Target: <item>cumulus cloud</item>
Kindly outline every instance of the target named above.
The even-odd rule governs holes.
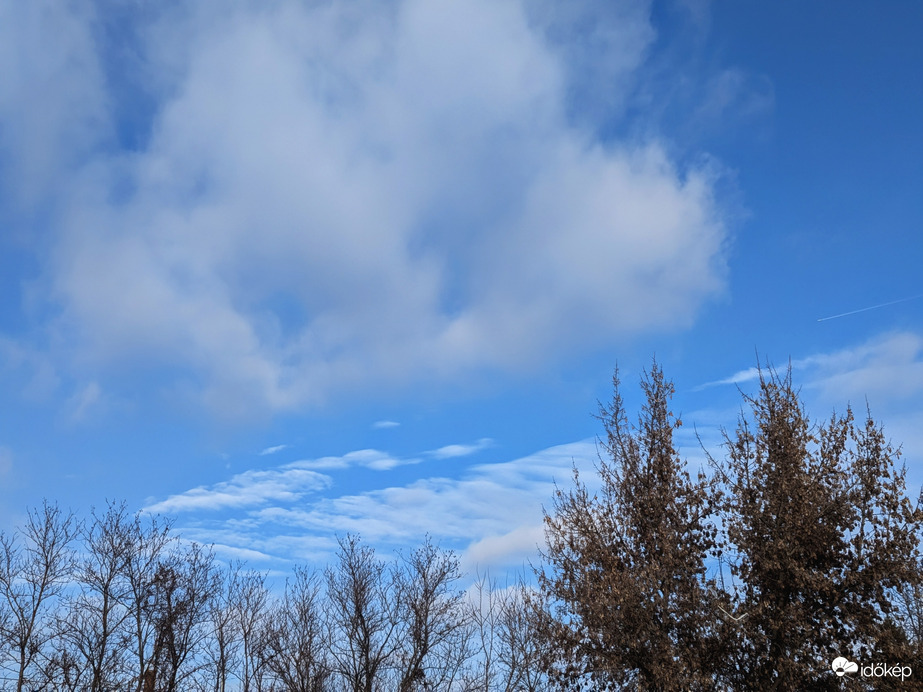
[[[593,124],[619,115],[654,36],[647,1],[553,3],[542,0],[403,0],[393,3],[305,3],[282,0],[271,4],[210,2],[131,15],[124,32],[93,31],[106,17],[87,2],[46,14],[4,3],[4,12],[29,12],[30,21],[0,23],[17,41],[0,41],[16,68],[0,87],[3,140],[9,154],[2,165],[7,180],[34,159],[29,186],[55,198],[39,287],[64,367],[99,374],[163,368],[175,388],[222,415],[241,416],[298,408],[359,387],[536,367],[553,357],[616,337],[689,325],[703,301],[722,289],[725,232],[710,170],[680,165],[657,140],[601,141]],[[132,42],[131,74],[121,74],[110,43],[117,34]],[[142,117],[126,118],[127,92],[150,104]],[[68,39],[48,49],[59,23]]]
[[[0,2],[0,64],[6,66],[0,75],[0,182],[3,186],[3,200],[25,210],[47,201],[47,196],[56,189],[66,187],[68,175],[108,139],[112,115],[107,111],[104,71],[93,35],[96,13],[92,3],[82,2],[70,3],[65,9],[51,0],[37,0],[29,3]]]

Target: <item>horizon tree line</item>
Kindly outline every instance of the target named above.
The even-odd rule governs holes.
[[[710,466],[692,474],[674,446],[673,433],[683,422],[670,410],[674,387],[655,362],[640,384],[646,400],[634,422],[629,419],[616,370],[611,401],[600,405],[599,489],[593,493],[575,468],[571,485],[557,488],[545,515],[546,547],[537,553],[533,576],[503,587],[483,574],[466,590],[457,555],[426,536],[416,548],[386,561],[355,534],[338,537],[335,559],[322,569],[297,565],[279,593],[268,587],[266,573],[217,560],[210,547],[178,538],[167,519],[130,513],[124,503],[112,503],[84,521],[46,501],[13,534],[0,533],[0,690],[191,692],[549,692],[553,690],[836,690],[845,682],[828,665],[836,657],[893,664],[923,662],[923,509],[907,496],[905,466],[870,413],[858,422],[852,410],[812,424],[788,372],[761,369],[757,394],[747,396],[736,429],[724,432],[722,451],[706,450]],[[848,680],[854,689],[923,689],[923,663],[909,679]]]

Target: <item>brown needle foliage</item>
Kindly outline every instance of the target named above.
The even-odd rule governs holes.
[[[720,619],[716,619],[716,586],[706,575],[705,559],[716,546],[717,530],[713,522],[714,494],[704,474],[692,480],[673,445],[673,430],[682,424],[669,410],[674,389],[656,363],[641,384],[647,400],[636,425],[629,424],[620,391],[617,371],[613,379],[614,393],[611,404],[599,408],[606,433],[598,466],[601,489],[592,495],[575,470],[573,489],[557,489],[552,513],[546,513],[547,567],[539,575],[540,585],[556,606],[549,636],[551,675],[562,689],[625,689],[680,690],[715,688],[721,643]]]
[[[838,681],[825,664],[840,655],[860,661],[913,662],[912,644],[893,611],[899,597],[920,585],[919,554],[923,512],[906,497],[905,468],[896,466],[900,453],[887,442],[880,426],[868,415],[862,425],[856,425],[852,409],[817,428],[810,423],[788,370],[783,376],[771,369],[760,372],[760,392],[748,398],[749,416],[742,413],[735,435],[726,434],[726,460],[715,465],[727,484],[722,508],[728,539],[737,554],[731,568],[739,589],[732,595],[738,611],[748,613],[734,644],[727,677],[734,687],[756,689],[840,689]]]

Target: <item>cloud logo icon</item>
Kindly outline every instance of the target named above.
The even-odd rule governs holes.
[[[844,676],[847,673],[853,673],[858,672],[858,664],[850,661],[844,657],[837,657],[832,661],[831,666],[832,670],[840,677]]]

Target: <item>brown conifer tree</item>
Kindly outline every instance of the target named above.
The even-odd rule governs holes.
[[[746,398],[751,415],[742,415],[734,436],[726,435],[727,460],[716,465],[728,483],[724,513],[728,539],[733,548],[734,606],[741,621],[726,677],[735,689],[840,689],[840,680],[830,670],[830,661],[839,656],[858,661],[906,661],[913,649],[894,610],[898,595],[920,584],[919,553],[923,513],[907,499],[903,470],[896,465],[898,456],[870,416],[857,428],[851,410],[819,427],[812,426],[788,370],[783,376],[770,369],[761,372],[759,394]],[[875,689],[885,689],[888,681],[878,681]]]
[[[612,689],[679,690],[711,689],[717,686],[716,667],[720,661],[721,621],[717,616],[715,587],[706,574],[705,560],[716,545],[711,486],[702,473],[693,481],[673,444],[673,430],[682,423],[669,410],[674,389],[656,363],[641,384],[647,400],[636,425],[630,426],[619,390],[618,373],[614,377],[614,395],[610,406],[600,406],[606,433],[598,468],[602,488],[593,496],[575,471],[574,489],[557,491],[552,512],[546,514],[546,567],[539,577],[541,588],[556,607],[549,637],[550,673],[562,689]]]

